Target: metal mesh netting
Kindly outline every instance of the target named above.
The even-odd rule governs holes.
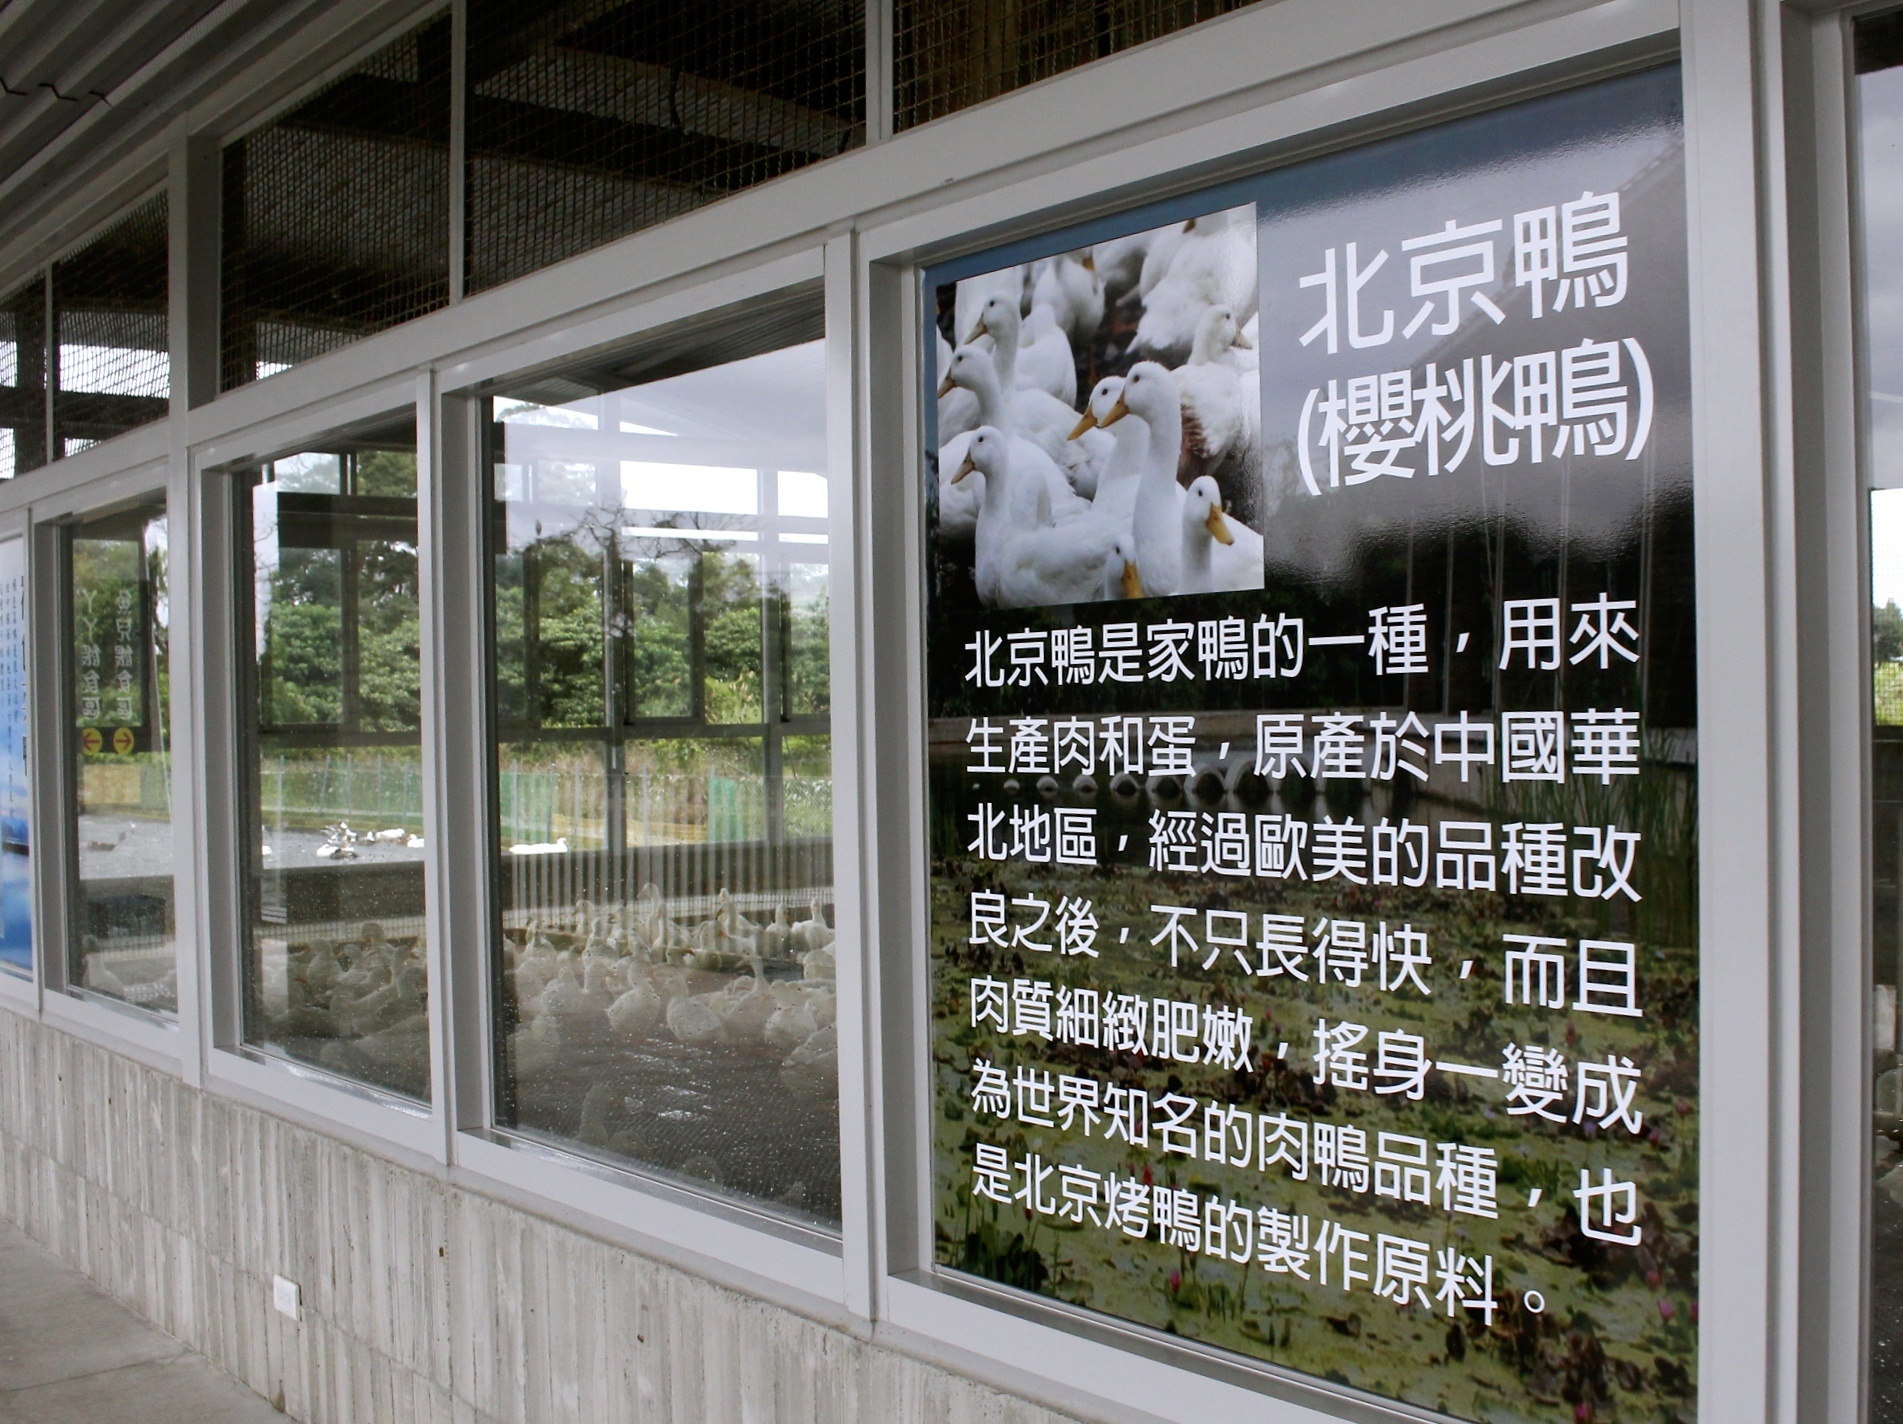
[[[1903,64],[1903,10],[1893,10],[1878,15],[1861,17],[1854,25],[1853,34],[1855,70],[1859,74],[1873,72]]]
[[[865,22],[862,0],[711,0],[690,6],[646,0],[580,0],[528,7],[506,0],[470,0],[468,73],[468,289],[482,290],[864,142]]]
[[[441,307],[449,301],[449,148],[451,81],[450,19],[443,15],[394,41],[272,123],[225,148],[220,388],[231,389]]]
[[[1245,6],[1254,0],[894,0],[894,129],[903,130]]]
[[[55,455],[62,456],[167,415],[170,383],[168,324],[168,226],[166,197],[162,193],[120,218],[52,269],[54,348],[57,352],[53,406]]]
[[[46,463],[45,384],[45,287],[42,275],[0,298],[0,478],[10,478]]]

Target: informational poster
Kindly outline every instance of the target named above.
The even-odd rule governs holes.
[[[1657,1421],[1695,1418],[1699,1143],[1695,645],[1685,206],[1679,72],[1667,66],[1403,135],[927,273],[927,526],[934,1230],[937,1265],[1340,1386],[1475,1421]]]
[[[126,755],[146,749],[146,649],[149,643],[145,546],[140,538],[83,537],[72,540],[72,624],[75,713],[82,755]]]
[[[24,538],[0,539],[0,967],[31,973],[32,963],[31,870],[29,832],[27,587]]]

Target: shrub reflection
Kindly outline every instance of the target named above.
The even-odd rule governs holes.
[[[823,453],[821,350],[814,343],[557,405],[516,396],[493,400],[495,693],[499,727],[496,794],[501,922],[496,968],[500,1119],[512,1128],[828,1224],[840,1216],[824,480],[810,473]]]

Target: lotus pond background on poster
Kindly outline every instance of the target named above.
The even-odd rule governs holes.
[[[1677,68],[1663,67],[1404,136],[929,273],[928,524],[935,1232],[938,1264],[1378,1395],[1481,1421],[1695,1418],[1698,1208],[1696,726],[1683,170]]]

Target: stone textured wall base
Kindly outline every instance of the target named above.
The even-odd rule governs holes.
[[[1062,1416],[259,1111],[194,1089],[169,1076],[11,1011],[0,1010],[0,1212],[128,1305],[302,1422],[333,1424],[388,1420],[449,1424],[640,1421],[644,1424],[1068,1424]],[[301,1283],[304,1318],[294,1322],[271,1306],[275,1273]]]

